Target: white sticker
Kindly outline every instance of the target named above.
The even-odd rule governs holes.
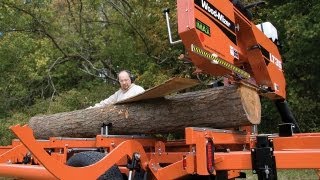
[[[275,91],[279,91],[279,89],[280,89],[278,84],[274,83],[274,87]]]
[[[234,47],[230,46],[230,53],[234,58],[239,59],[239,53],[238,52]]]

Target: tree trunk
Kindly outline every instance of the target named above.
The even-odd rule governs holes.
[[[192,92],[170,96],[163,98],[153,99],[117,105],[112,105],[101,108],[86,109],[43,116],[32,117],[29,122],[29,126],[33,129],[35,137],[41,139],[46,139],[50,137],[93,137],[100,133],[100,128],[103,123],[112,125],[109,129],[109,134],[145,134],[179,132],[183,132],[185,127],[199,127],[226,128],[235,127],[260,123],[261,111],[260,99],[256,91],[246,86],[229,86],[209,89],[201,91]]]

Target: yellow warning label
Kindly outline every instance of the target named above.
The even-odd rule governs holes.
[[[212,63],[221,65],[222,66],[232,71],[237,74],[246,79],[250,78],[250,74],[235,66],[220,58],[215,54],[212,54],[192,44],[191,45],[191,51],[206,58],[212,62]]]

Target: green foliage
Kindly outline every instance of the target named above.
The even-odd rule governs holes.
[[[166,72],[163,71],[165,70],[162,70],[157,66],[153,64],[150,64],[146,70],[137,80],[145,89],[151,88],[162,83],[170,78],[170,74]]]
[[[319,28],[320,26],[320,5],[319,1],[274,1],[270,0],[267,8],[261,13],[261,18],[272,22],[278,28],[280,40],[283,45],[282,51],[283,59],[285,60],[284,67],[287,83],[287,93],[289,105],[301,128],[305,132],[311,132],[320,131],[320,114],[319,110],[320,94],[320,74],[319,70],[320,64],[320,51],[318,51],[320,34]],[[274,111],[270,111],[271,103],[265,105],[265,115],[266,123],[277,124],[272,122],[280,122],[279,117]],[[272,129],[270,126],[266,129]]]
[[[0,119],[0,144],[10,144],[13,135],[9,129],[10,126],[18,124],[26,124],[31,117],[42,114],[52,114],[62,112],[66,112],[86,108],[106,98],[112,94],[117,88],[117,86],[107,86],[98,82],[92,82],[92,86],[78,90],[72,89],[52,98],[54,99],[36,99],[34,105],[25,107],[25,108],[18,111],[12,111],[9,116]]]
[[[106,98],[112,94],[116,90],[116,86],[107,86],[103,84],[96,84],[96,86],[94,86],[89,89],[79,89],[81,90],[72,89],[61,94],[57,96],[52,99],[39,99],[32,107],[31,105],[30,111],[33,112],[33,115],[40,114],[51,114],[55,113],[73,111],[79,109],[83,109],[88,107]]]
[[[31,117],[26,114],[27,113],[19,112],[13,112],[9,113],[11,114],[10,118],[1,118],[0,121],[0,145],[6,145],[11,144],[11,140],[15,137],[13,133],[9,130],[9,127],[14,125],[21,124],[26,124],[28,119]]]
[[[0,69],[0,76],[2,77],[0,80],[0,98],[3,105],[0,109],[0,113],[5,113],[12,108],[17,108],[26,105],[31,105],[33,96],[35,96],[42,88],[46,88],[40,85],[45,80],[43,77],[46,73],[47,64],[51,56],[50,51],[45,50],[52,48],[50,44],[45,40],[36,40],[32,38],[28,35],[20,33],[15,33],[11,34],[8,34],[3,37],[0,42],[0,58],[1,62]],[[35,92],[30,94],[30,91]]]

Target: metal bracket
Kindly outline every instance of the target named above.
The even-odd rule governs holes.
[[[113,123],[109,123],[107,124],[103,123],[101,126],[101,135],[109,135],[109,129],[111,128],[112,124]]]
[[[295,126],[293,123],[283,123],[278,125],[279,129],[279,136],[282,137],[291,137],[293,134],[293,130]]]
[[[259,180],[277,180],[277,174],[275,157],[273,151],[273,145],[272,141],[268,139],[268,136],[264,135],[262,136],[257,136],[256,139],[256,148],[252,148],[251,151],[252,169],[254,174],[257,174]]]

